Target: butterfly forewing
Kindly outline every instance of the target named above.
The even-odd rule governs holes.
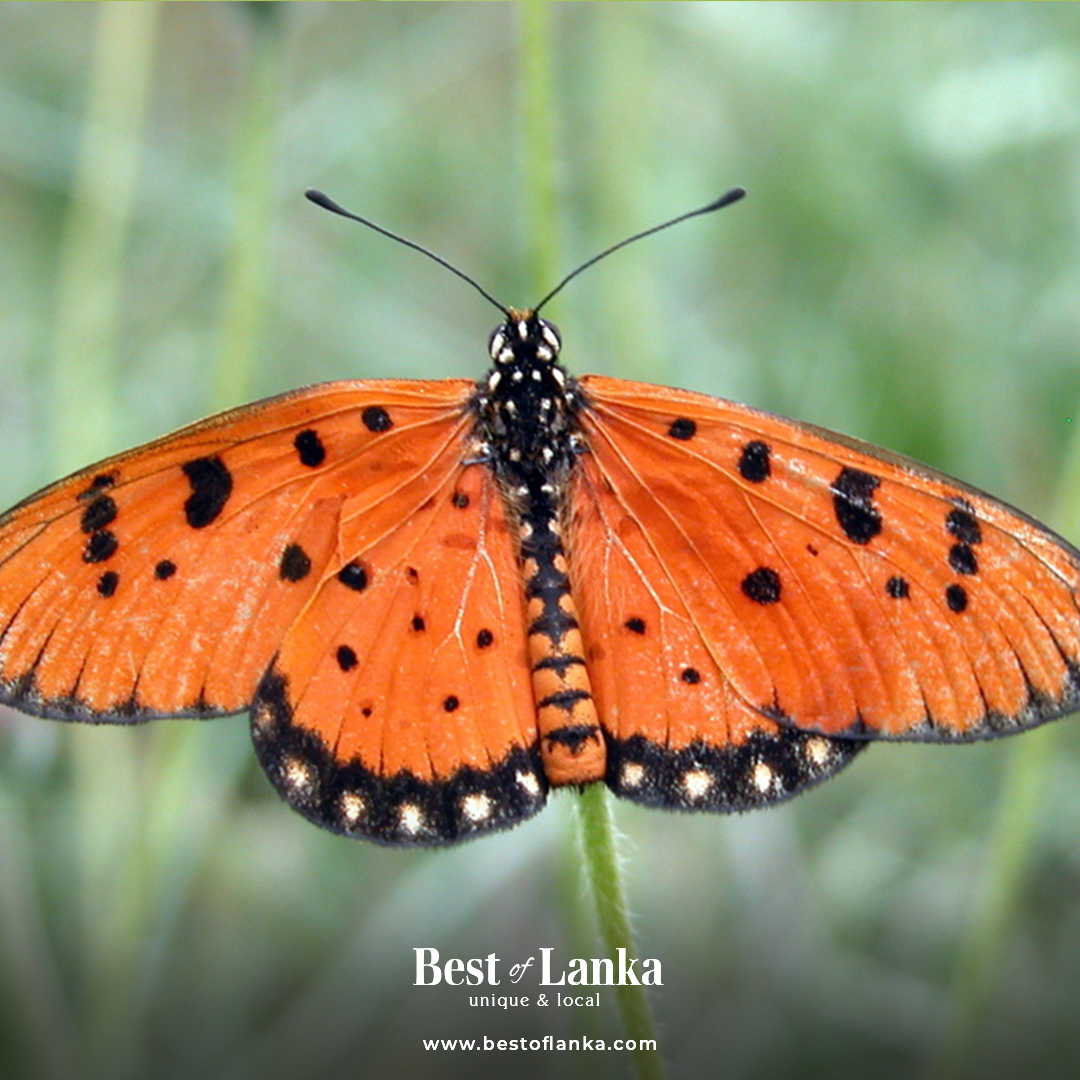
[[[1077,708],[1079,555],[1059,538],[1001,503],[925,468],[829,433],[700,395],[591,376],[581,382],[592,403],[582,418],[592,459],[583,475],[610,522],[596,543],[612,546],[619,530],[640,531],[639,545],[652,553],[656,576],[683,607],[698,642],[733,695],[747,706],[793,727],[833,736],[950,739],[972,738],[1027,727]]]
[[[346,493],[360,489],[371,501],[394,491],[448,445],[467,425],[461,410],[472,384],[455,380],[410,390],[394,383],[343,383],[311,388],[227,413],[71,476],[19,505],[0,520],[0,698],[44,715],[122,721],[149,716],[236,711],[247,706],[286,629],[295,620],[336,555]],[[388,407],[395,409],[396,424],[385,425]]]

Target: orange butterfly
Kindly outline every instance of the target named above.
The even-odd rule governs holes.
[[[617,795],[658,807],[735,812],[778,802],[839,771],[872,739],[970,740],[1019,731],[1080,708],[1080,553],[1034,521],[957,481],[850,439],[700,394],[598,376],[570,377],[559,364],[560,336],[537,312],[508,310],[489,342],[493,369],[480,381],[346,381],[311,387],[225,413],[71,475],[0,517],[0,699],[34,715],[123,724],[167,716],[228,714],[249,708],[256,754],[281,797],[306,817],[329,830],[391,844],[439,844],[510,826],[540,810],[550,787],[604,780]],[[740,198],[739,188],[696,214]],[[312,200],[351,217],[322,195]]]

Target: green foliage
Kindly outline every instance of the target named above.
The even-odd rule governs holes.
[[[610,243],[741,183],[746,201],[620,253],[573,284],[552,306],[568,365],[722,394],[879,442],[961,476],[1044,518],[1080,539],[1074,446],[1080,396],[1080,336],[1076,88],[1080,75],[1080,9],[1071,4],[561,3],[539,27],[519,4],[445,4],[0,5],[0,296],[0,424],[6,448],[0,503],[9,505],[69,466],[155,436],[222,405],[326,378],[480,376],[494,312],[459,281],[409,252],[314,209],[301,195],[311,185],[444,254],[509,303],[525,305],[565,270]],[[243,719],[132,730],[71,728],[0,711],[0,1076],[40,1078],[426,1076],[626,1076],[626,1055],[422,1053],[420,1037],[621,1035],[613,994],[596,1011],[471,1009],[462,991],[412,987],[413,947],[519,962],[548,944],[564,955],[599,955],[579,902],[570,794],[518,831],[442,853],[385,851],[323,835],[286,810],[257,771]],[[837,780],[783,808],[737,819],[693,818],[615,806],[640,954],[663,958],[665,986],[651,997],[669,1075],[750,1078],[1071,1075],[1080,1070],[1080,905],[1080,733],[1068,720],[1049,733],[973,748],[875,747]],[[525,89],[548,72],[542,97]]]

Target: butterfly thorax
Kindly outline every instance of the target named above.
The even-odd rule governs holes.
[[[545,775],[552,784],[579,784],[605,777],[605,752],[588,676],[562,536],[562,513],[575,460],[582,448],[578,417],[582,401],[576,382],[557,364],[560,342],[556,328],[533,313],[510,311],[508,321],[496,328],[489,343],[494,369],[479,383],[472,402],[481,457],[493,470],[518,529],[518,551],[527,602],[529,656]]]
[[[537,489],[546,484],[549,490],[564,481],[572,466],[577,450],[577,413],[581,402],[576,383],[558,364],[560,339],[553,325],[529,312],[510,311],[510,318],[492,332],[489,348],[494,367],[479,384],[472,404],[477,415],[477,432],[484,446],[484,452],[505,487],[513,494],[519,489]]]

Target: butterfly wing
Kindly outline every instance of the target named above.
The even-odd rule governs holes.
[[[363,382],[324,384],[222,414],[69,477],[33,496],[0,518],[0,700],[26,711],[53,717],[121,722],[158,716],[227,713],[246,708],[280,641],[338,558],[343,514],[358,490],[365,505],[382,505],[405,517],[412,509],[398,494],[452,445],[459,446],[469,425],[464,406],[473,384],[460,380],[434,383]]]
[[[683,805],[688,790],[715,791],[694,754],[742,752],[751,786],[772,799],[843,764],[859,741],[881,738],[965,740],[1021,730],[1080,708],[1080,553],[1035,522],[984,494],[914,463],[833,434],[703,395],[593,376],[580,380],[589,402],[581,417],[590,452],[583,455],[573,498],[573,567],[597,701],[617,748],[610,779],[620,794]],[[754,745],[780,737],[786,749],[764,753]],[[667,777],[655,793],[647,785],[653,775]],[[664,701],[662,711],[646,708],[645,700]]]
[[[656,546],[646,497],[631,505],[623,502],[617,483],[627,477],[608,478],[605,457],[611,448],[590,433],[591,453],[582,455],[571,497],[570,577],[575,591],[594,697],[607,744],[607,782],[614,793],[646,805],[692,810],[745,811],[787,799],[836,773],[864,748],[864,743],[794,730],[743,697],[721,663],[732,664],[736,676],[760,663],[750,641],[723,638],[732,651],[718,658],[710,645],[722,631],[712,611],[713,624],[702,623],[702,602],[708,606],[707,579],[675,578],[668,566],[680,553],[667,536]],[[649,469],[649,460],[635,460],[635,468]]]
[[[406,518],[389,519],[358,503],[345,504],[341,525],[342,568],[326,577],[284,640],[252,708],[252,732],[261,763],[284,799],[315,823],[335,831],[388,843],[438,844],[513,824],[542,808],[547,787],[538,756],[537,726],[525,636],[525,613],[514,536],[491,472],[485,464],[463,464],[459,448],[446,454],[450,469],[436,468],[441,478],[434,488],[427,475],[414,480],[416,509]]]
[[[469,460],[472,422],[467,406],[475,384],[455,379],[436,383],[383,381],[325,384],[223,414],[71,476],[28,499],[0,519],[0,699],[26,711],[62,718],[121,722],[165,716],[235,712],[252,705],[252,734],[261,762],[286,801],[323,826],[388,842],[439,843],[514,823],[542,807],[547,785],[540,770],[514,537],[489,468]]]

